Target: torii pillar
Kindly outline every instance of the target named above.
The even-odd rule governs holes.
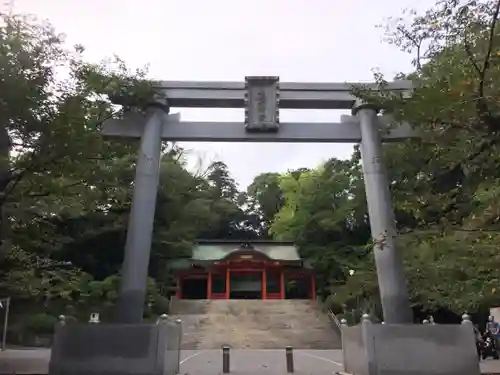
[[[390,192],[387,172],[383,158],[382,140],[377,118],[378,110],[375,106],[357,101],[351,113],[359,120],[361,135],[361,151],[363,172],[371,232],[373,243],[373,248],[381,300],[385,322],[393,324],[408,324],[413,323],[413,314],[410,306],[409,297],[403,266],[402,258],[396,242],[397,233],[393,206]]]
[[[141,139],[136,168],[131,209],[129,217],[121,279],[121,284],[116,313],[116,322],[126,324],[137,324],[142,322],[147,290],[147,284],[156,202],[158,188],[160,168],[162,137],[162,131],[164,124],[168,119],[169,108],[166,103],[162,104],[155,103],[149,107],[145,115],[131,114],[123,120],[107,120],[111,121],[122,121],[135,124],[135,132],[130,132],[130,127],[123,126],[122,137],[136,137],[140,135]]]

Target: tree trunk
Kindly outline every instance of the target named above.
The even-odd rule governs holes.
[[[9,252],[11,248],[11,244],[10,231],[11,227],[7,207],[7,189],[12,178],[10,158],[10,152],[12,143],[6,127],[4,126],[0,128],[0,264],[2,263]]]

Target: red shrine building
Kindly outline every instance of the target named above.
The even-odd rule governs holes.
[[[194,245],[190,258],[175,259],[171,265],[177,281],[176,297],[180,299],[316,299],[316,287],[313,270],[300,258],[296,246],[292,243],[285,242],[257,241],[246,242],[236,241],[199,241]]]

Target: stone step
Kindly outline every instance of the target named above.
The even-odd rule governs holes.
[[[298,300],[267,301],[259,300],[219,300],[215,301],[176,301],[173,305],[177,314],[170,316],[182,319],[184,336],[182,345],[183,349],[219,349],[223,344],[235,348],[268,349],[279,349],[289,345],[299,349],[338,349],[341,345],[340,339],[332,327],[327,317],[319,311],[313,301]]]

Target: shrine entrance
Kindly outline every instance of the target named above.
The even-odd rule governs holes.
[[[262,280],[263,270],[239,270],[230,270],[230,286],[229,299],[262,299],[263,285]]]
[[[173,266],[177,281],[177,298],[184,299],[315,299],[315,282],[313,270],[305,264],[298,254],[296,247],[291,243],[264,241],[248,243],[238,243],[227,241],[199,241],[194,247],[191,259],[179,259],[174,262]]]

